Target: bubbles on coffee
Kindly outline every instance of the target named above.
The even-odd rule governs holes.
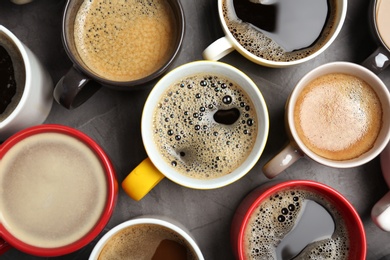
[[[290,1],[278,0],[276,5],[268,6],[258,4],[254,4],[249,1],[243,0],[224,0],[222,4],[222,9],[225,22],[229,30],[233,36],[241,46],[254,55],[267,60],[279,62],[287,62],[302,59],[311,55],[324,46],[334,29],[336,17],[336,4],[334,0],[325,1],[309,1],[308,3],[315,5],[322,4],[315,9],[311,8],[305,11],[309,13],[299,17],[294,17],[294,13],[300,13],[304,9],[308,9],[304,1],[298,1],[294,5]],[[283,22],[288,21],[294,23],[301,19],[301,25],[318,24],[311,21],[317,17],[311,13],[318,11],[323,19],[323,4],[328,7],[328,11],[325,15],[325,20],[320,21],[323,25],[310,32],[312,25],[306,28],[301,30],[296,29],[291,36],[291,30],[284,30],[274,27]],[[245,10],[237,10],[234,8],[245,8]],[[310,21],[303,20],[310,16]],[[310,38],[304,39],[310,34]],[[284,11],[281,13],[282,5]],[[272,34],[267,32],[272,30]],[[259,23],[261,25],[253,25]]]
[[[0,32],[0,122],[4,120],[14,111],[23,95],[26,75],[23,59],[20,52],[14,43],[4,34]]]
[[[211,179],[229,174],[243,162],[251,151],[256,140],[258,123],[255,109],[249,97],[241,87],[224,76],[207,74],[196,74],[182,79],[171,85],[161,97],[154,114],[154,139],[167,163],[183,174],[192,177],[202,179]]]
[[[304,209],[303,205],[306,201],[311,200],[315,201],[326,208],[335,222],[336,227],[332,237],[320,240],[307,245],[294,259],[331,259],[335,260],[348,259],[349,242],[346,225],[339,212],[331,203],[321,196],[313,192],[297,187],[293,189],[287,189],[277,192],[266,199],[254,210],[245,229],[244,244],[247,259],[276,259],[276,248],[283,239],[293,228],[295,224],[299,221],[300,211]]]

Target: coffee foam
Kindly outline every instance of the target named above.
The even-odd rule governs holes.
[[[289,52],[285,51],[280,45],[250,24],[238,18],[234,10],[233,0],[223,0],[222,9],[225,22],[230,32],[240,45],[255,56],[268,60],[278,62],[288,62],[303,59],[313,54],[323,47],[327,42],[335,26],[336,14],[336,4],[334,0],[329,1],[330,5],[329,17],[328,17],[327,22],[320,36],[313,45],[306,48]]]
[[[102,1],[104,0],[91,1],[85,0],[81,6],[76,16],[74,27],[74,34],[76,47],[79,54],[84,63],[95,73],[104,78],[115,81],[130,81],[139,79],[148,76],[163,66],[168,60],[173,50],[173,41],[176,27],[173,12],[170,6],[166,1],[152,0],[120,0]]]
[[[312,243],[305,248],[295,259],[332,259],[336,260],[348,259],[349,243],[348,233],[345,222],[339,212],[330,202],[320,195],[314,192],[298,187],[279,191],[272,195],[257,206],[250,218],[245,228],[244,243],[244,248],[246,251],[246,259],[257,259],[261,260],[268,259],[276,259],[276,247],[292,229],[296,222],[303,204],[308,200],[313,200],[325,207],[332,216],[335,223],[335,231],[331,238]],[[284,221],[279,221],[280,218],[284,218]]]
[[[161,97],[153,117],[154,139],[165,161],[182,174],[199,179],[211,179],[229,174],[245,160],[253,148],[256,139],[258,124],[255,108],[250,99],[241,87],[223,76],[204,74],[200,74],[186,77],[171,85]],[[215,121],[214,117],[217,111],[235,109],[239,112],[238,119],[232,124],[222,124]],[[230,103],[226,104],[222,101],[224,97],[231,97]]]
[[[320,77],[308,84],[304,89],[297,100],[294,115],[295,125],[298,134],[304,143],[310,149],[317,154],[326,158],[337,160],[346,160],[358,157],[373,147],[373,145],[379,133],[382,123],[382,109],[380,101],[373,89],[364,81],[351,75],[343,74],[330,74]]]
[[[8,36],[2,32],[0,32],[0,46],[3,46],[10,56],[12,61],[16,85],[16,92],[11,102],[7,107],[3,113],[0,113],[0,122],[4,121],[8,117],[10,116],[15,109],[19,103],[23,95],[26,81],[26,73],[24,61],[22,56],[17,46],[11,40]]]
[[[105,206],[107,190],[105,175],[100,161],[92,151],[83,143],[72,137],[55,133],[44,133],[35,135],[22,140],[10,149],[0,161],[0,202],[1,222],[12,235],[24,242],[31,245],[46,248],[50,248],[64,246],[76,241],[88,233],[95,225],[99,219]]]
[[[136,225],[127,227],[111,237],[104,246],[98,258],[100,260],[135,259],[133,260],[146,259],[152,259],[155,252],[161,241],[168,239],[176,242],[186,247],[187,251],[187,260],[195,260],[197,258],[191,247],[180,235],[169,229],[155,224],[138,224]]]
[[[381,38],[386,45],[389,50],[390,46],[390,31],[388,27],[390,23],[390,18],[388,14],[389,14],[390,10],[390,5],[389,1],[383,0],[379,0],[377,1],[376,10],[376,21],[378,30]]]

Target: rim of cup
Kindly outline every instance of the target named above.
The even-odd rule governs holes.
[[[16,144],[24,139],[37,134],[46,133],[56,133],[68,135],[81,141],[92,150],[99,159],[106,175],[107,183],[107,197],[102,215],[94,226],[89,232],[79,239],[70,244],[59,247],[49,248],[44,248],[27,244],[15,237],[0,223],[0,236],[6,240],[10,245],[22,251],[33,255],[50,257],[63,255],[71,253],[81,248],[89,243],[98,236],[99,233],[103,230],[110,219],[115,207],[117,196],[118,186],[116,182],[115,170],[109,158],[101,147],[97,143],[84,133],[76,129],[61,125],[53,124],[44,124],[41,125],[30,127],[20,131],[9,138],[5,142],[0,145],[0,156],[2,157]],[[112,178],[108,178],[107,176],[112,176]]]
[[[0,32],[6,35],[18,49],[18,51],[22,57],[25,70],[25,84],[22,96],[14,110],[2,121],[0,121],[0,129],[5,126],[6,126],[15,119],[15,117],[19,114],[21,110],[25,105],[27,98],[30,94],[31,90],[31,81],[32,73],[30,67],[31,63],[24,45],[12,32],[2,25],[0,25]]]
[[[390,95],[386,86],[377,75],[363,66],[349,62],[339,61],[324,64],[312,70],[300,79],[293,90],[287,102],[287,115],[288,127],[293,138],[293,142],[297,144],[304,154],[321,164],[337,168],[349,168],[362,165],[370,161],[380,154],[390,140]],[[365,153],[356,158],[352,159],[339,161],[327,159],[316,154],[306,147],[297,134],[294,121],[294,108],[297,98],[301,92],[301,91],[310,81],[323,75],[329,74],[330,73],[343,73],[353,75],[366,81],[374,90],[377,94],[380,101],[381,99],[383,124],[373,148]]]
[[[144,146],[149,157],[158,170],[162,173],[169,179],[183,186],[198,189],[212,189],[222,187],[232,183],[245,175],[256,164],[264,149],[268,137],[269,125],[268,110],[264,99],[256,84],[245,74],[236,68],[228,64],[216,61],[202,61],[204,60],[187,63],[176,68],[165,75],[159,81],[151,91],[145,103],[142,115],[141,124],[141,132]],[[241,87],[251,99],[256,108],[257,120],[259,122],[256,140],[253,148],[246,160],[237,168],[229,174],[218,178],[207,180],[197,179],[188,177],[175,171],[158,152],[159,149],[154,142],[153,133],[153,116],[156,105],[164,92],[171,84],[187,76],[191,76],[200,73],[206,73],[226,76]]]
[[[320,54],[328,48],[333,42],[336,38],[340,32],[343,26],[346,17],[347,9],[347,4],[348,0],[339,0],[338,3],[342,3],[342,8],[337,8],[337,26],[333,27],[331,35],[324,45],[312,54],[301,59],[285,62],[287,61],[274,61],[265,59],[255,55],[250,52],[243,47],[241,45],[231,34],[229,29],[226,24],[223,13],[222,2],[225,0],[218,0],[218,9],[220,21],[226,37],[228,37],[229,41],[232,42],[236,50],[253,62],[271,67],[286,67],[298,64],[305,62],[314,58]]]
[[[128,227],[141,224],[152,224],[162,226],[172,230],[177,233],[186,240],[187,243],[191,246],[195,253],[199,258],[199,260],[204,259],[201,251],[199,247],[195,241],[192,237],[184,227],[178,227],[181,226],[179,223],[172,223],[176,221],[174,221],[163,217],[148,215],[144,216],[133,218],[135,219],[128,220],[117,225],[108,231],[104,236],[100,238],[96,245],[94,247],[90,255],[90,260],[97,259],[100,253],[109,239],[114,236],[122,230]]]

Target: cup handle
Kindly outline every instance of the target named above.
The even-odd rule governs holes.
[[[4,254],[4,253],[10,249],[11,249],[11,246],[5,241],[1,238],[0,239],[0,255]]]
[[[371,213],[371,217],[374,223],[383,230],[389,232],[390,230],[390,191],[376,203],[372,209]]]
[[[301,150],[295,147],[295,145],[291,142],[289,142],[279,153],[263,166],[263,172],[266,177],[270,179],[274,178],[275,177],[290,166],[304,155]]]
[[[55,100],[64,107],[68,109],[72,109],[78,107],[94,94],[98,90],[100,89],[101,85],[91,80],[73,66],[72,66],[70,70],[61,78],[55,87],[53,95]]]
[[[389,59],[390,53],[382,46],[380,46],[360,65],[362,65],[372,71],[376,74],[378,74],[382,72],[390,63],[390,57]]]
[[[211,44],[203,51],[202,55],[204,59],[209,60],[218,60],[222,58],[234,50],[232,43],[228,40],[226,36],[222,37],[215,41]]]
[[[146,158],[124,179],[122,183],[122,187],[127,194],[133,199],[137,201],[141,200],[144,196],[148,193],[165,177],[154,165],[149,158]]]

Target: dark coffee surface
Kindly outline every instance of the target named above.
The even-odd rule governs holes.
[[[9,104],[11,103],[12,99],[16,93],[16,84],[14,70],[12,60],[9,54],[6,49],[2,46],[0,46],[0,102],[0,113],[3,113]]]
[[[376,49],[375,42],[370,33],[368,23],[368,12],[369,0],[348,0],[348,11],[344,26],[336,40],[325,52],[309,62],[289,68],[281,69],[273,69],[260,66],[247,60],[237,53],[231,53],[221,60],[238,68],[247,74],[257,84],[267,103],[270,117],[270,134],[263,154],[258,162],[249,173],[237,182],[226,187],[214,190],[196,190],[182,187],[166,179],[156,186],[151,193],[138,202],[134,201],[121,191],[114,214],[106,228],[98,238],[118,224],[137,216],[148,214],[164,215],[180,222],[192,233],[207,260],[235,260],[230,245],[230,227],[234,212],[241,201],[251,190],[268,181],[261,171],[264,164],[281,149],[287,140],[284,125],[284,105],[294,86],[304,74],[324,63],[341,60],[360,63]],[[102,88],[91,99],[75,110],[68,111],[55,103],[46,123],[60,123],[74,127],[88,134],[102,146],[111,158],[116,169],[119,182],[147,156],[141,138],[140,122],[143,106],[150,91],[156,82],[145,85],[140,91],[123,92]],[[379,158],[363,166],[351,169],[335,169],[323,166],[308,159],[301,159],[280,176],[276,180],[299,179],[309,179],[318,181],[331,186],[341,193],[354,205],[362,219],[367,235],[367,260],[378,260],[390,254],[390,234],[382,231],[371,221],[370,212],[374,204],[389,190],[381,174]],[[17,35],[38,57],[47,68],[56,83],[72,66],[62,46],[61,37],[61,27],[62,13],[67,0],[36,0],[29,4],[21,6],[15,5],[8,0],[0,1],[0,23]],[[191,1],[181,0],[185,12],[187,25],[182,49],[171,69],[190,61],[202,59],[202,51],[211,43],[223,35],[217,12],[217,1],[203,0]],[[91,244],[72,254],[52,259],[71,260],[86,260],[97,242],[96,238]],[[48,258],[35,257],[13,249],[0,257],[3,260],[43,260]],[[390,87],[390,67],[379,76]]]

